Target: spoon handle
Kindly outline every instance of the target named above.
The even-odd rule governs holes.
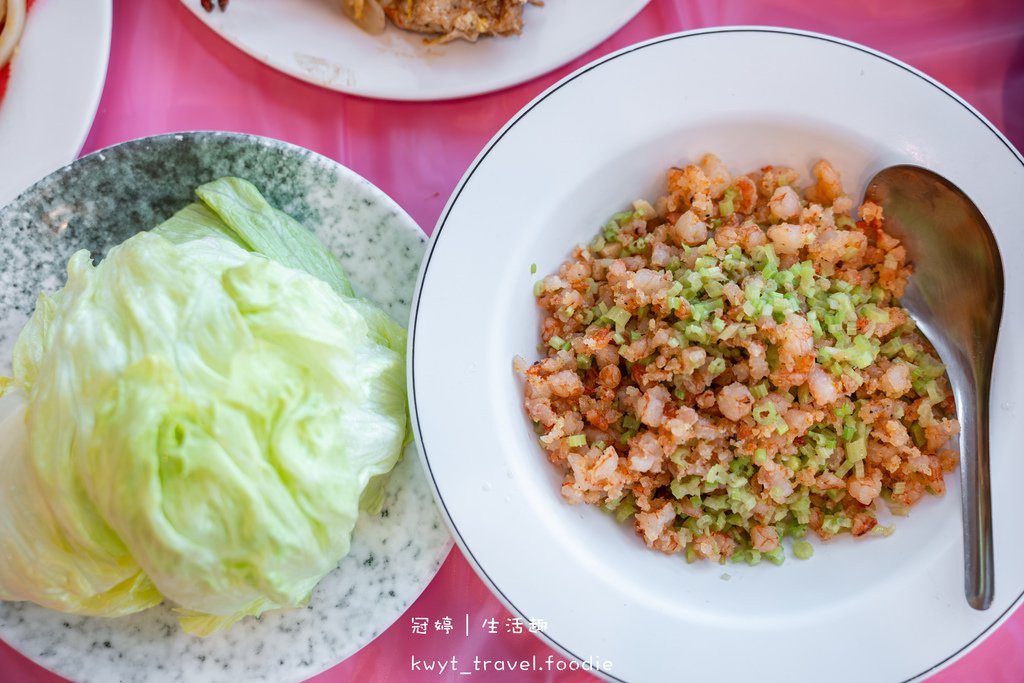
[[[962,501],[964,521],[965,567],[965,595],[970,605],[977,610],[987,610],[992,603],[994,590],[993,542],[989,462],[989,431],[988,427],[989,409],[990,368],[975,369],[971,384],[974,394],[973,411],[965,411],[961,434],[963,483],[962,488]]]

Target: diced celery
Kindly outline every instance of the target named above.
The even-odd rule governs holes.
[[[623,331],[631,316],[628,311],[619,306],[614,306],[606,313],[604,317],[615,324],[617,332],[621,333]]]
[[[724,341],[732,338],[739,332],[742,327],[739,323],[730,323],[721,330],[718,335],[718,339]]]
[[[729,501],[727,495],[721,495],[717,496],[709,496],[704,498],[704,503],[705,509],[720,511],[724,510],[729,507]]]
[[[673,480],[670,485],[670,489],[673,496],[677,499],[681,499],[700,494],[701,483],[700,478],[695,476],[685,478],[687,480]]]
[[[714,280],[711,280],[704,283],[703,287],[708,296],[713,299],[721,298],[723,291],[723,286],[718,282]]]
[[[557,335],[553,335],[549,340],[548,344],[555,350],[567,350],[567,346],[571,347],[568,342]]]
[[[631,494],[628,494],[622,503],[616,508],[615,515],[618,522],[622,523],[636,511],[636,508]]]
[[[702,344],[708,341],[708,335],[699,325],[691,324],[686,326],[684,333],[684,335],[688,340]]]
[[[813,555],[814,549],[811,543],[803,540],[795,540],[792,545],[793,553],[796,558],[802,560],[807,560]]]
[[[711,466],[704,477],[704,481],[710,484],[726,484],[727,470],[726,466],[720,463]]]
[[[773,423],[778,414],[773,403],[767,402],[753,408],[753,409],[751,414],[756,423],[764,425],[765,424]]]
[[[784,563],[785,557],[784,551],[781,545],[772,550],[764,553],[764,557],[774,564],[777,565],[781,565]]]
[[[862,310],[863,316],[870,321],[878,323],[883,323],[888,322],[890,317],[888,312],[880,309],[877,306],[873,305],[864,306]]]

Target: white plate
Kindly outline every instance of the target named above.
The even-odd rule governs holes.
[[[12,63],[7,92],[0,102],[0,207],[6,204],[29,185],[77,156],[92,125],[105,80],[110,43],[112,14],[111,0],[37,0],[27,15],[24,34]]]
[[[0,213],[0,375],[7,374],[15,337],[32,310],[37,292],[57,289],[65,279],[65,265],[70,254],[84,247],[99,255],[144,227],[156,225],[192,199],[195,186],[226,174],[244,177],[259,187],[271,202],[315,230],[322,241],[338,255],[357,292],[375,302],[398,321],[408,321],[411,295],[426,241],[416,223],[385,194],[357,174],[320,155],[280,141],[243,134],[198,132],[157,136],[123,143],[81,158],[30,188]],[[306,609],[279,610],[243,620],[226,631],[201,639],[184,634],[167,604],[117,619],[65,615],[29,603],[0,602],[0,638],[39,664],[82,683],[222,683],[281,683],[303,680],[343,660],[389,627],[421,593],[440,567],[452,544],[415,451],[410,446],[388,479],[380,515],[360,514],[349,554],[318,584]]]
[[[922,678],[965,653],[1015,609],[1024,590],[1024,551],[1018,528],[1024,516],[1024,458],[1019,457],[1019,424],[1024,412],[1016,383],[1024,377],[1024,361],[1017,351],[1024,342],[1024,191],[1024,161],[996,129],[956,95],[910,67],[875,51],[826,36],[769,28],[725,28],[662,37],[621,51],[567,77],[531,103],[502,129],[467,172],[438,223],[420,281],[411,342],[411,398],[423,457],[458,541],[483,577],[516,613],[548,621],[547,640],[571,656],[611,661],[609,677],[619,680],[904,681]],[[531,291],[535,279],[554,270],[577,243],[589,241],[607,218],[637,197],[656,198],[668,167],[713,151],[740,173],[771,162],[793,165],[805,172],[821,156],[834,161],[851,196],[860,197],[868,178],[887,164],[911,162],[935,169],[971,195],[994,229],[1004,261],[1007,293],[993,389],[991,427],[996,596],[989,612],[972,611],[964,600],[959,480],[951,476],[946,497],[923,500],[888,538],[842,539],[819,545],[812,560],[775,566],[693,563],[647,550],[633,532],[592,506],[568,506],[559,495],[560,476],[536,443],[510,363],[516,353],[534,359],[540,317]]]
[[[439,100],[479,94],[521,83],[556,68],[589,50],[623,26],[646,5],[649,0],[551,0],[543,7],[525,7],[523,35],[495,39],[483,38],[473,45],[459,40],[445,45],[427,45],[422,35],[389,26],[385,33],[374,37],[361,31],[341,13],[339,0],[234,0],[225,12],[205,12],[197,0],[181,0],[200,20],[230,42],[258,60],[295,77],[334,90],[371,97],[396,100]]]

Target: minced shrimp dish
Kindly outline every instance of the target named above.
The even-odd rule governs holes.
[[[825,541],[837,534],[886,535],[893,529],[877,523],[881,505],[900,515],[925,496],[945,493],[944,475],[957,468],[955,406],[943,365],[899,302],[912,270],[903,245],[886,232],[882,208],[868,201],[858,208],[843,192],[837,172],[824,159],[814,164],[809,186],[790,168],[768,166],[737,177],[713,154],[698,163],[667,171],[667,194],[653,203],[640,199],[608,222],[589,245],[577,247],[556,272],[536,283],[534,294],[544,313],[541,337],[544,358],[530,365],[518,359],[515,367],[524,375],[525,408],[552,463],[565,473],[560,493],[568,502],[597,505],[633,527],[648,547],[668,553],[684,553],[687,560],[784,561],[783,539],[790,536],[792,554],[803,560],[812,554],[808,531]]]

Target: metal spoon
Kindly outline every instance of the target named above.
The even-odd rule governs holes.
[[[915,270],[901,303],[908,310],[944,360],[952,386],[961,427],[960,440],[965,561],[965,593],[970,606],[981,611],[990,607],[994,591],[992,520],[989,469],[989,398],[993,360],[1002,309],[1004,283],[1002,264],[992,230],[976,206],[958,187],[932,171],[909,165],[898,165],[881,170],[870,182],[864,198],[883,206],[887,231],[902,241]]]

